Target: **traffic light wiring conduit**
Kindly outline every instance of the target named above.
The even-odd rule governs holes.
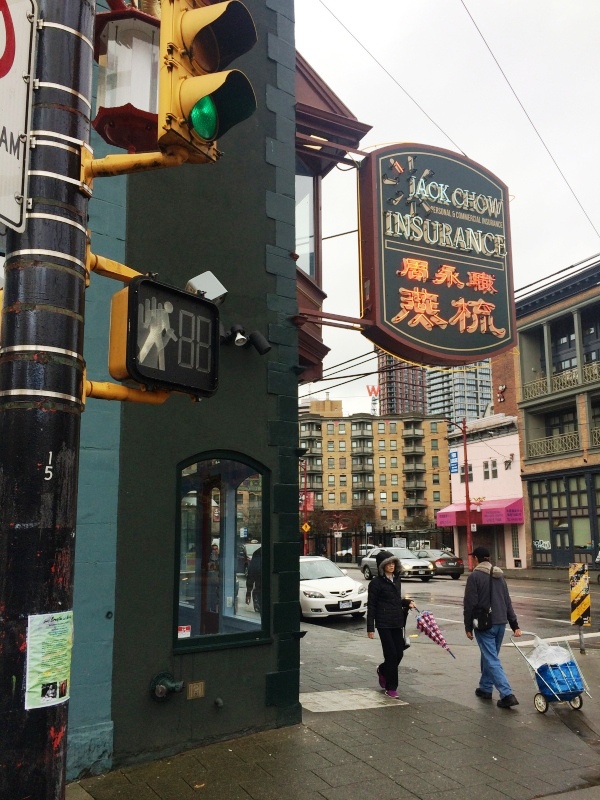
[[[163,403],[170,397],[171,392],[158,390],[154,391],[149,391],[140,389],[136,389],[110,382],[103,382],[86,380],[84,383],[85,389],[85,396],[100,399],[122,401],[127,401],[158,405]]]
[[[87,147],[82,148],[81,171],[81,182],[91,190],[94,177],[107,177],[178,166],[189,160],[189,153],[184,147],[172,146],[165,152],[158,151],[147,153],[125,154],[112,154],[100,159],[94,159],[92,154]]]

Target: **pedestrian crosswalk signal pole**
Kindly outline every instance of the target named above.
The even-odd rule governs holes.
[[[37,52],[30,133],[32,142],[28,179],[30,203],[25,209],[25,230],[9,230],[7,237],[0,359],[0,797],[4,800],[64,800],[65,794],[68,713],[73,622],[73,583],[80,426],[84,372],[83,347],[87,225],[89,193],[80,178],[81,154],[89,143],[95,0],[38,0]],[[4,21],[26,4],[9,1],[3,14]]]

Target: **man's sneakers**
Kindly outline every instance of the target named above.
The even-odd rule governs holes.
[[[384,676],[381,672],[379,666],[377,669],[378,681],[380,686],[384,691],[386,688],[386,680]]]
[[[397,691],[393,690],[385,690],[385,695],[391,698],[397,699],[401,699]]]
[[[476,696],[482,699],[489,700],[493,699],[492,698],[492,692],[487,692],[478,687],[475,691]]]
[[[497,702],[497,706],[501,708],[510,708],[519,704],[517,698],[513,695],[515,694],[511,694],[501,698]]]

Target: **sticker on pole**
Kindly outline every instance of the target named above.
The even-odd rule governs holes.
[[[73,637],[73,611],[61,612],[28,616],[25,710],[41,708],[66,702],[70,695],[70,672]]]
[[[571,608],[571,624],[583,626],[591,626],[591,601],[589,591],[589,577],[587,564],[569,564],[569,571],[570,592]]]
[[[0,223],[20,232],[25,229],[28,194],[28,176],[33,78],[38,11],[36,0],[0,0]]]

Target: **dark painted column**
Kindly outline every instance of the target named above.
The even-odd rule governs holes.
[[[24,234],[8,233],[0,360],[0,798],[10,800],[59,800],[64,798],[73,594],[73,576],[83,361],[86,229],[89,197],[80,188],[80,146],[89,141],[95,0],[38,0],[40,24],[32,121],[35,144],[30,159],[30,195],[32,201]]]

